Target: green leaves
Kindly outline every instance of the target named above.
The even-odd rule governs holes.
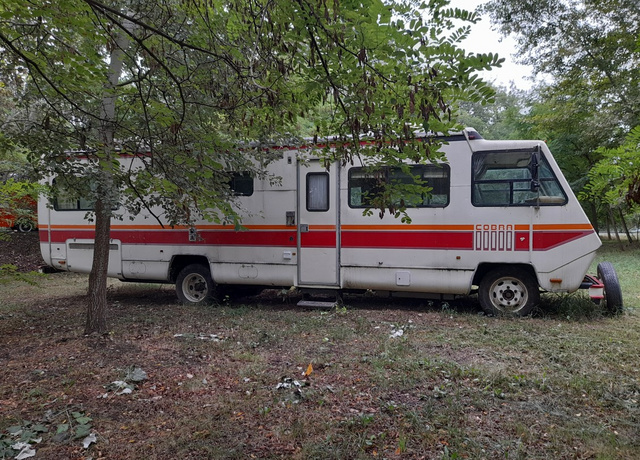
[[[577,126],[573,134],[597,130],[602,133],[596,147],[610,142],[613,135],[620,142],[623,132],[620,127],[633,127],[640,124],[640,54],[640,49],[637,45],[640,34],[640,12],[636,0],[611,0],[599,2],[589,2],[586,6],[580,2],[536,0],[491,0],[485,7],[503,33],[516,34],[523,62],[533,65],[534,71],[553,76],[552,94],[544,94],[545,99],[550,102],[554,99],[573,110],[577,103],[583,109],[572,119]],[[564,108],[558,111],[555,123],[566,117]]]
[[[598,148],[598,153],[602,154],[602,158],[588,173],[589,180],[581,197],[585,199],[592,199],[598,202],[603,202],[613,206],[618,206],[626,204],[635,205],[640,205],[640,125],[629,132],[623,144],[616,148]]]
[[[340,149],[326,153],[336,159],[362,155],[387,161],[391,158],[426,162],[437,150],[437,145],[414,151],[400,147],[415,137],[415,131],[447,132],[457,127],[450,108],[459,100],[490,101],[494,92],[476,73],[500,65],[501,59],[492,54],[468,54],[458,46],[479,18],[477,14],[449,6],[446,0],[424,2],[369,0],[312,0],[259,2],[244,0],[220,0],[209,2],[132,3],[125,10],[120,3],[89,0],[62,0],[54,5],[35,1],[26,6],[16,0],[9,0],[0,7],[0,43],[5,44],[11,64],[21,63],[30,75],[20,94],[28,124],[16,127],[17,139],[30,149],[42,175],[73,175],[79,165],[63,153],[70,150],[85,150],[95,166],[108,173],[126,208],[133,211],[160,205],[167,208],[170,224],[183,223],[206,214],[215,219],[233,212],[225,171],[232,169],[264,174],[261,150],[237,149],[237,145],[264,145],[297,136],[303,122],[316,137],[334,136],[343,141]],[[146,170],[129,171],[112,168],[111,138],[124,152],[150,152]],[[123,61],[114,85],[106,80],[115,50]],[[370,135],[373,147],[363,147],[348,140]],[[105,101],[114,101],[114,116],[105,118]],[[392,145],[391,151],[379,156],[379,145]]]

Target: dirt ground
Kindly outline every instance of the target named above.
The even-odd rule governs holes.
[[[0,285],[0,460],[34,452],[34,459],[309,459],[635,459],[640,451],[640,318],[633,307],[619,317],[569,310],[570,298],[554,298],[552,307],[531,318],[491,318],[483,315],[474,299],[459,303],[359,298],[346,298],[346,307],[332,311],[304,310],[277,292],[203,309],[178,304],[173,286],[113,282],[108,289],[109,334],[102,337],[83,336],[88,276],[71,273],[36,275],[34,285],[17,278]],[[21,272],[41,266],[37,232],[26,234],[10,233],[10,241],[0,241],[0,264],[15,264]]]
[[[0,266],[8,264],[15,265],[20,272],[25,272],[37,270],[44,265],[40,251],[38,232],[36,231],[24,233],[9,231],[11,232],[0,232]]]
[[[109,334],[103,338],[82,336],[87,275],[58,273],[42,276],[35,286],[13,283],[0,303],[0,458],[15,458],[16,449],[8,450],[22,435],[38,459],[343,459],[591,459],[636,458],[639,451],[640,389],[639,385],[640,333],[638,315],[571,322],[558,313],[542,318],[512,319],[488,318],[475,311],[403,302],[350,301],[345,311],[323,312],[296,308],[295,304],[274,298],[202,309],[179,305],[171,286],[116,284],[109,289]]]

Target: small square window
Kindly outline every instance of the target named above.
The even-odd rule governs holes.
[[[234,195],[239,196],[249,196],[253,195],[254,189],[254,185],[253,178],[249,173],[245,172],[240,173],[238,172],[233,172],[231,175],[231,179],[229,185]]]

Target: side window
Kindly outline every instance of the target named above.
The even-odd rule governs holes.
[[[450,166],[446,164],[440,165],[427,165],[423,173],[423,178],[431,189],[430,193],[423,197],[422,206],[429,207],[445,207],[449,204],[450,188]]]
[[[564,205],[567,201],[567,197],[542,153],[532,151],[513,151],[483,152],[474,154],[473,160],[472,195],[472,205],[477,206],[528,206],[551,205]]]
[[[60,184],[54,179],[52,183],[55,191],[54,194],[53,206],[56,211],[73,211],[75,210],[90,211],[94,208],[92,200],[83,197],[77,198],[71,193],[64,186]]]
[[[353,208],[364,208],[369,207],[377,196],[383,193],[384,189],[385,175],[380,171],[370,172],[365,168],[359,167],[354,167],[349,170],[348,186],[349,200],[349,206]]]
[[[245,172],[232,172],[231,175],[231,179],[229,184],[230,188],[234,195],[239,196],[249,196],[253,195],[254,191],[254,183],[253,178],[249,173]]]
[[[366,168],[359,167],[351,168],[349,172],[348,186],[349,190],[349,206],[353,208],[364,208],[371,207],[376,199],[385,193],[386,186],[391,185],[393,194],[389,199],[396,205],[403,204],[406,208],[427,207],[445,207],[449,204],[450,190],[450,168],[448,164],[413,165],[404,170],[400,168],[387,168],[382,170],[372,171]]]
[[[319,212],[329,211],[329,173],[308,173],[306,177],[306,211]]]

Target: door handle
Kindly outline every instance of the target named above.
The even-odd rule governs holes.
[[[301,233],[309,232],[309,225],[307,224],[300,224],[299,228]]]

